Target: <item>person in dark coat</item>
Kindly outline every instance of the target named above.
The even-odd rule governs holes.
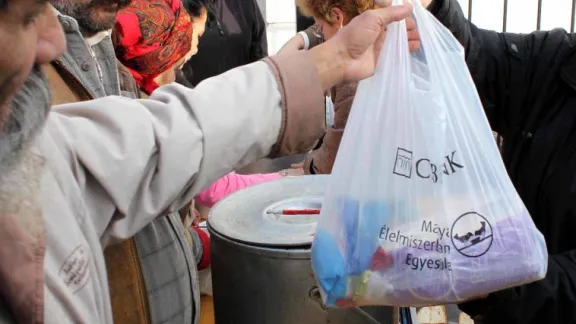
[[[256,0],[216,0],[214,5],[217,21],[217,25],[207,28],[199,44],[199,51],[183,68],[184,77],[194,86],[205,79],[222,73],[236,67],[255,62],[267,56],[266,24]]]
[[[314,23],[315,23],[313,18],[305,15],[301,12],[300,7],[299,9],[297,5],[296,12],[296,22],[297,32],[303,31],[314,25]]]
[[[480,29],[466,19],[457,0],[420,0],[454,35],[464,47],[468,66],[492,128],[503,137],[502,155],[509,175],[530,213],[537,227],[545,237],[549,255],[548,271],[544,280],[491,294],[487,297],[459,305],[460,309],[472,316],[476,324],[511,324],[576,323],[576,36],[561,29],[523,34],[502,33]]]
[[[217,22],[215,10],[214,5],[214,0],[183,0],[182,2],[184,6],[188,12],[192,17],[200,17],[203,15],[203,11],[206,11],[207,17],[205,26],[202,30],[202,34],[196,34],[196,47],[199,43],[199,39],[205,34],[206,29],[211,28],[217,26]],[[175,70],[175,81],[178,83],[190,88],[193,88],[193,84],[187,79],[181,68]],[[197,49],[194,52],[195,56],[197,53]]]

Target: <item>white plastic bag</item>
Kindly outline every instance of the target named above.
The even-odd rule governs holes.
[[[320,220],[312,249],[312,263],[327,305],[424,305],[459,302],[544,278],[547,268],[547,251],[543,236],[536,228],[507,174],[465,61],[463,49],[451,33],[434,18],[418,1],[414,1],[414,13],[421,37],[422,47],[418,53],[409,53],[405,21],[388,25],[387,37],[374,76],[360,83],[335,163],[321,213]]]

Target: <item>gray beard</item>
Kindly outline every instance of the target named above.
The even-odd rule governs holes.
[[[49,94],[48,85],[39,68],[35,67],[33,71],[18,94],[14,98],[10,114],[3,127],[3,132],[0,136],[0,214],[14,217],[23,228],[33,235],[37,235],[43,228],[41,206],[38,201],[40,190],[40,184],[44,162],[42,155],[33,148],[32,144],[35,138],[42,130],[50,108],[51,99]]]
[[[19,162],[19,157],[36,135],[42,130],[50,108],[51,99],[47,81],[38,67],[35,67],[21,89],[16,95],[13,101],[10,113],[6,121],[0,134],[0,182],[3,174]]]
[[[44,225],[41,202],[41,182],[45,161],[42,155],[34,149],[27,149],[22,153],[18,164],[2,175],[0,182],[0,226],[2,226],[3,217],[12,217],[21,228],[31,235],[34,239],[38,239],[43,233],[44,229]]]

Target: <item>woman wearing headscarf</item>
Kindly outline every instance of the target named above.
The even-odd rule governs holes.
[[[197,50],[198,33],[203,31],[206,20],[206,14],[196,17],[191,17],[183,6],[181,0],[154,0],[150,1],[134,0],[128,7],[120,11],[112,34],[117,58],[127,69],[135,80],[138,87],[138,94],[145,96],[149,95],[161,85],[173,82],[175,78],[174,71],[182,66]]]

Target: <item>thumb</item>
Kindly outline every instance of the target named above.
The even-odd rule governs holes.
[[[389,24],[393,22],[402,20],[410,16],[413,10],[412,3],[406,2],[402,5],[398,6],[388,6],[377,9],[374,10],[374,13],[379,16],[381,25],[383,29]],[[385,4],[390,1],[381,0],[376,3]]]

